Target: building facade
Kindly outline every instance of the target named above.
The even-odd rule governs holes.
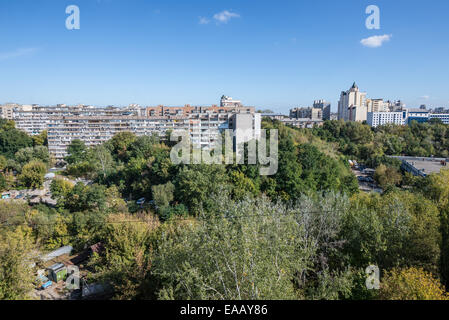
[[[423,123],[428,122],[429,116],[429,111],[425,109],[420,108],[418,109],[408,109],[407,112],[408,112],[407,119],[407,124],[409,124],[413,121],[415,121],[419,123]]]
[[[320,109],[322,110],[322,120],[331,120],[331,104],[328,102],[324,100],[315,100],[313,106],[313,108]]]
[[[431,113],[433,114],[429,114],[429,120],[434,119],[439,119],[444,124],[449,125],[449,113]]]
[[[126,131],[134,133],[138,136],[147,135],[156,135],[164,139],[169,131],[188,132],[194,148],[206,149],[211,147],[225,129],[232,129],[236,134],[244,128],[247,136],[249,128],[252,132],[249,137],[260,138],[261,115],[256,113],[254,107],[246,107],[234,103],[230,106],[216,106],[204,107],[187,105],[183,107],[167,107],[163,106],[151,107],[141,107],[137,105],[131,105],[125,108],[108,107],[104,108],[97,108],[90,106],[72,106],[60,105],[49,107],[15,105],[8,109],[2,109],[2,117],[14,120],[17,128],[31,135],[37,135],[47,129],[49,148],[50,153],[56,160],[62,160],[67,154],[66,149],[74,139],[78,139],[84,142],[88,146],[93,146],[104,143],[113,137],[117,133]],[[247,142],[247,138],[242,135],[237,137],[237,142]],[[8,113],[10,109],[12,113]]]
[[[368,112],[367,119],[367,124],[371,126],[371,127],[375,127],[388,124],[403,125],[405,124],[407,116],[407,112],[405,111],[403,112]]]
[[[348,91],[341,92],[340,99],[338,105],[338,119],[349,121],[356,121],[361,122],[367,120],[367,113],[368,111],[366,103],[366,93],[360,91],[358,87],[355,82]]]

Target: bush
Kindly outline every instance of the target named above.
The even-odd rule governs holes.
[[[43,186],[44,178],[47,168],[45,164],[39,161],[31,161],[23,167],[21,175],[19,177],[20,182],[27,188],[33,188],[37,189]]]
[[[449,297],[444,287],[439,280],[435,279],[431,273],[427,272],[420,268],[397,269],[395,268],[385,274],[381,281],[381,286],[379,294],[380,299],[387,300],[449,300]]]

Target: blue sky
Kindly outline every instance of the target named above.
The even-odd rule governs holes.
[[[225,94],[242,100],[244,104],[286,112],[290,107],[310,105],[314,99],[327,99],[336,110],[340,92],[349,88],[354,80],[371,98],[402,99],[410,107],[422,105],[449,107],[449,0],[370,0],[267,1],[263,0],[162,0],[0,0],[0,103],[8,102],[50,104],[63,103],[71,104],[122,105],[137,103],[144,105],[209,105],[218,102],[220,95]],[[79,5],[81,30],[65,29],[66,7],[73,4]],[[380,8],[380,30],[367,30],[365,8],[373,4]],[[390,37],[377,48],[364,46],[360,41],[374,36]]]

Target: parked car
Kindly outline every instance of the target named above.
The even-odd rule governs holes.
[[[141,198],[137,200],[136,203],[138,205],[143,205],[145,203],[146,199],[145,198]]]

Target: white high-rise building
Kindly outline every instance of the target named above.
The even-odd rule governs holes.
[[[338,105],[338,118],[347,121],[357,121],[361,122],[367,120],[367,113],[368,111],[366,103],[366,92],[361,92],[355,82],[348,91],[342,91]]]
[[[407,113],[408,112],[405,111],[401,112],[368,112],[367,117],[367,123],[372,127],[376,127],[387,124],[404,125],[406,121],[407,117]]]

